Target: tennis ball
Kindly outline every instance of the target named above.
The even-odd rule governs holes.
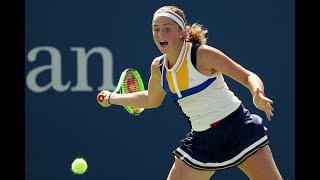
[[[71,169],[73,173],[77,174],[81,174],[85,173],[88,167],[87,162],[85,161],[86,160],[80,157],[77,158],[72,162]]]

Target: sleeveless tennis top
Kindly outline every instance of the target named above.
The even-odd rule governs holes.
[[[195,69],[196,65],[196,50],[199,45],[189,42],[185,42],[183,46],[177,61],[173,67],[170,70],[167,65],[168,63],[164,54],[160,58],[161,68],[162,74],[161,81],[163,89],[165,90],[167,94],[181,109],[185,116],[189,120],[189,124],[194,131],[203,131],[210,128],[210,124],[218,121],[224,118],[233,112],[240,106],[241,102],[228,87],[224,80],[223,76],[221,72],[216,72],[210,76],[203,75]]]

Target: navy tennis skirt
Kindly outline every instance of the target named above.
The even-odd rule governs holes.
[[[241,104],[238,109],[212,127],[204,131],[199,132],[191,130],[181,142],[180,147],[173,151],[174,156],[182,160],[194,168],[204,170],[212,170],[214,171],[229,168],[237,165],[260,148],[268,143],[267,128],[262,125],[262,119],[259,115],[252,114]]]

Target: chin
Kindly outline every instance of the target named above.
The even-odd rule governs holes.
[[[157,48],[161,51],[160,52],[164,54],[168,52],[168,48],[166,47],[164,48],[160,46],[160,47]]]
[[[159,47],[160,52],[164,54],[168,51],[160,48]]]

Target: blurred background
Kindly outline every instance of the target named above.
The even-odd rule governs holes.
[[[96,94],[103,89],[114,90],[122,71],[126,68],[131,67],[139,70],[146,87],[150,73],[149,69],[153,58],[160,54],[152,39],[151,22],[154,12],[163,5],[175,5],[184,10],[188,24],[199,23],[209,30],[207,44],[219,49],[240,64],[259,75],[264,82],[266,95],[274,101],[274,116],[271,122],[266,119],[264,113],[256,109],[252,103],[251,94],[246,88],[229,78],[225,78],[231,89],[251,112],[265,118],[263,123],[269,130],[270,144],[274,158],[284,179],[295,180],[295,28],[295,6],[293,0],[247,1],[228,0],[222,1],[145,1],[61,0],[25,0],[25,180],[78,180],[109,179],[126,180],[130,179],[149,180],[165,180],[173,162],[172,151],[180,145],[180,141],[189,131],[186,121],[168,97],[159,108],[146,110],[139,116],[130,116],[122,106],[113,106],[105,110],[96,101]],[[237,167],[216,172],[212,179],[232,179],[243,180],[248,179]],[[85,157],[89,167],[87,172],[82,176],[74,175],[70,170],[72,161],[77,157]]]

